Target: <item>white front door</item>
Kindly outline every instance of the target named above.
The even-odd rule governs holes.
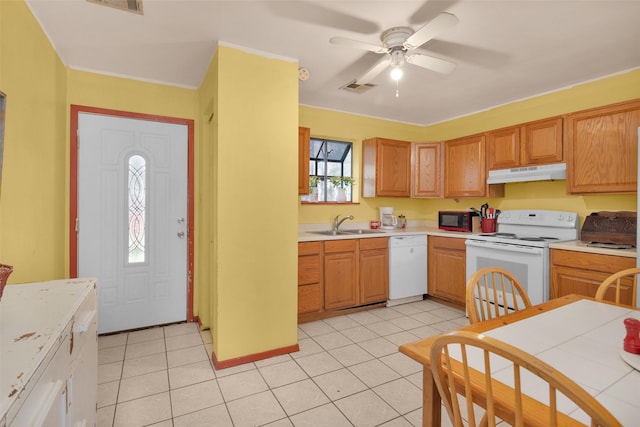
[[[187,320],[187,266],[188,130],[186,125],[166,123],[88,113],[78,113],[79,146],[78,151],[78,277],[98,277],[98,333],[105,333]]]

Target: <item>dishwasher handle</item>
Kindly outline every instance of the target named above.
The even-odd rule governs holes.
[[[405,236],[391,236],[389,239],[389,248],[395,247],[418,246],[427,246],[427,235],[407,235]]]

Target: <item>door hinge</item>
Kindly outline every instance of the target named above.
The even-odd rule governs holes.
[[[75,231],[78,232],[79,230],[79,220],[77,217],[75,220]]]
[[[77,147],[78,150],[80,147],[80,142],[79,127],[76,131]]]

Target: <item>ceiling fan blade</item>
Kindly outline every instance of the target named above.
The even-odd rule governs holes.
[[[354,82],[359,85],[362,85],[370,83],[376,77],[381,73],[389,66],[390,62],[388,56],[379,61],[363,75]]]
[[[319,25],[364,34],[374,34],[380,32],[380,27],[377,23],[333,9],[331,3],[327,6],[319,4],[322,2],[299,1],[297,2],[286,1],[270,1],[265,3],[270,10],[277,15],[291,20],[303,22],[315,25]]]
[[[333,44],[346,46],[381,54],[381,53],[385,53],[388,51],[385,47],[355,40],[350,39],[342,37],[332,37],[329,42]]]
[[[424,55],[418,54],[407,55],[406,59],[407,63],[413,64],[442,74],[450,74],[456,67],[456,63],[431,56]]]
[[[455,15],[449,13],[443,12],[421,28],[408,38],[404,44],[407,49],[415,49],[450,28],[456,25],[459,21]]]

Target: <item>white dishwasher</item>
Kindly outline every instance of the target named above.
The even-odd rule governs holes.
[[[391,306],[421,300],[427,292],[427,235],[407,235],[405,236],[392,236],[389,240],[389,298],[386,306]]]

